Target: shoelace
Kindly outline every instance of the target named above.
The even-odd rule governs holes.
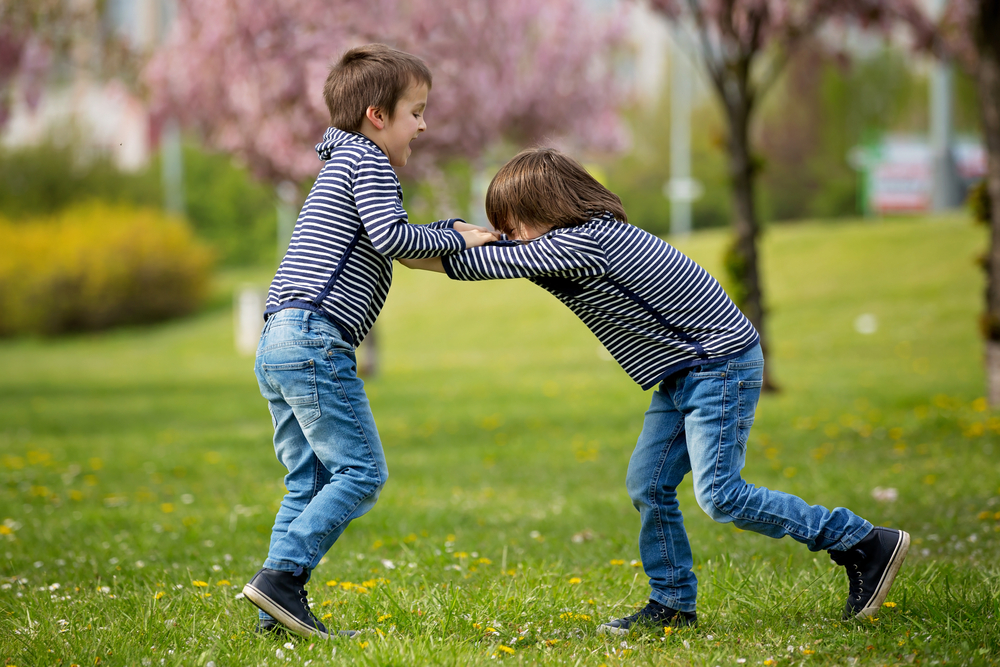
[[[842,552],[830,552],[831,559],[837,564],[846,567],[849,583],[849,592],[848,596],[849,600],[860,600],[862,596],[864,584],[862,574],[859,567],[859,563],[863,562],[866,557],[865,553],[859,549]]]
[[[310,618],[317,624],[320,623],[315,615],[311,610],[311,607],[308,601],[307,592],[304,588],[299,588],[298,594],[300,597],[300,601],[305,609]]]

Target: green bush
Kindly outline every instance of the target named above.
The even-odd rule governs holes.
[[[33,334],[52,334],[109,328],[117,325],[156,322],[194,311],[206,295],[212,260],[212,251],[196,240],[187,224],[152,210],[93,203],[68,209],[55,217],[18,224],[0,222],[0,301],[0,335]]]
[[[33,147],[0,150],[0,217],[20,223],[52,215],[83,202],[97,200],[140,207],[161,208],[163,201],[159,155],[154,155],[146,168],[136,172],[122,172],[115,167],[107,155],[84,155],[73,146],[50,141]],[[228,156],[206,151],[193,144],[186,144],[183,151],[186,217],[197,235],[212,245],[221,264],[232,266],[256,265],[275,261],[276,199],[272,188],[255,180]]]

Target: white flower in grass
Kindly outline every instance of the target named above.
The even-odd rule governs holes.
[[[282,646],[286,649],[290,650],[294,650],[295,649],[295,645],[290,642],[287,642]]]
[[[283,659],[285,656],[284,652],[279,648],[280,649],[276,649],[276,657],[279,659]]]
[[[898,498],[898,489],[891,487],[884,488],[882,487],[875,487],[871,494],[874,499],[879,502],[895,502]]]

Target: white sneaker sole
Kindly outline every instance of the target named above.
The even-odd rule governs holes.
[[[621,636],[629,634],[631,628],[626,628],[614,627],[606,624],[598,625],[597,634],[609,634]]]
[[[898,572],[907,554],[910,544],[910,535],[904,531],[900,531],[900,538],[885,570],[877,586],[874,594],[862,610],[855,614],[855,618],[859,619],[872,616],[878,612],[884,602]]]
[[[305,637],[317,636],[323,639],[329,639],[330,635],[304,623],[290,614],[262,592],[248,583],[244,587],[242,591],[245,597],[258,607],[271,616],[287,629],[295,634]]]

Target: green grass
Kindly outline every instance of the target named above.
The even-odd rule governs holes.
[[[196,318],[159,327],[51,340],[0,342],[0,563],[0,665],[155,665],[490,664],[671,665],[998,664],[1000,648],[1000,419],[985,408],[977,322],[983,282],[973,258],[985,244],[984,232],[961,218],[774,227],[763,242],[773,348],[768,364],[784,391],[762,399],[749,446],[746,479],[830,506],[846,506],[878,524],[905,527],[914,538],[910,556],[877,622],[839,622],[847,579],[825,554],[713,523],[698,509],[688,481],[680,491],[700,582],[698,630],[612,639],[594,634],[597,622],[632,612],[648,591],[637,553],[638,516],[623,489],[626,465],[649,398],[599,349],[596,339],[554,298],[526,282],[462,284],[400,268],[380,325],[382,373],[367,386],[387,454],[391,477],[375,510],[353,524],[312,576],[314,607],[330,626],[367,629],[359,640],[277,641],[252,634],[256,611],[236,594],[263,561],[272,517],[284,488],[270,442],[270,421],[249,360],[233,353],[228,288],[249,276],[227,275],[214,306]],[[706,233],[678,245],[717,276],[723,236]],[[875,334],[858,334],[853,322],[866,312],[878,318]],[[898,489],[895,503],[875,500],[875,487]]]

